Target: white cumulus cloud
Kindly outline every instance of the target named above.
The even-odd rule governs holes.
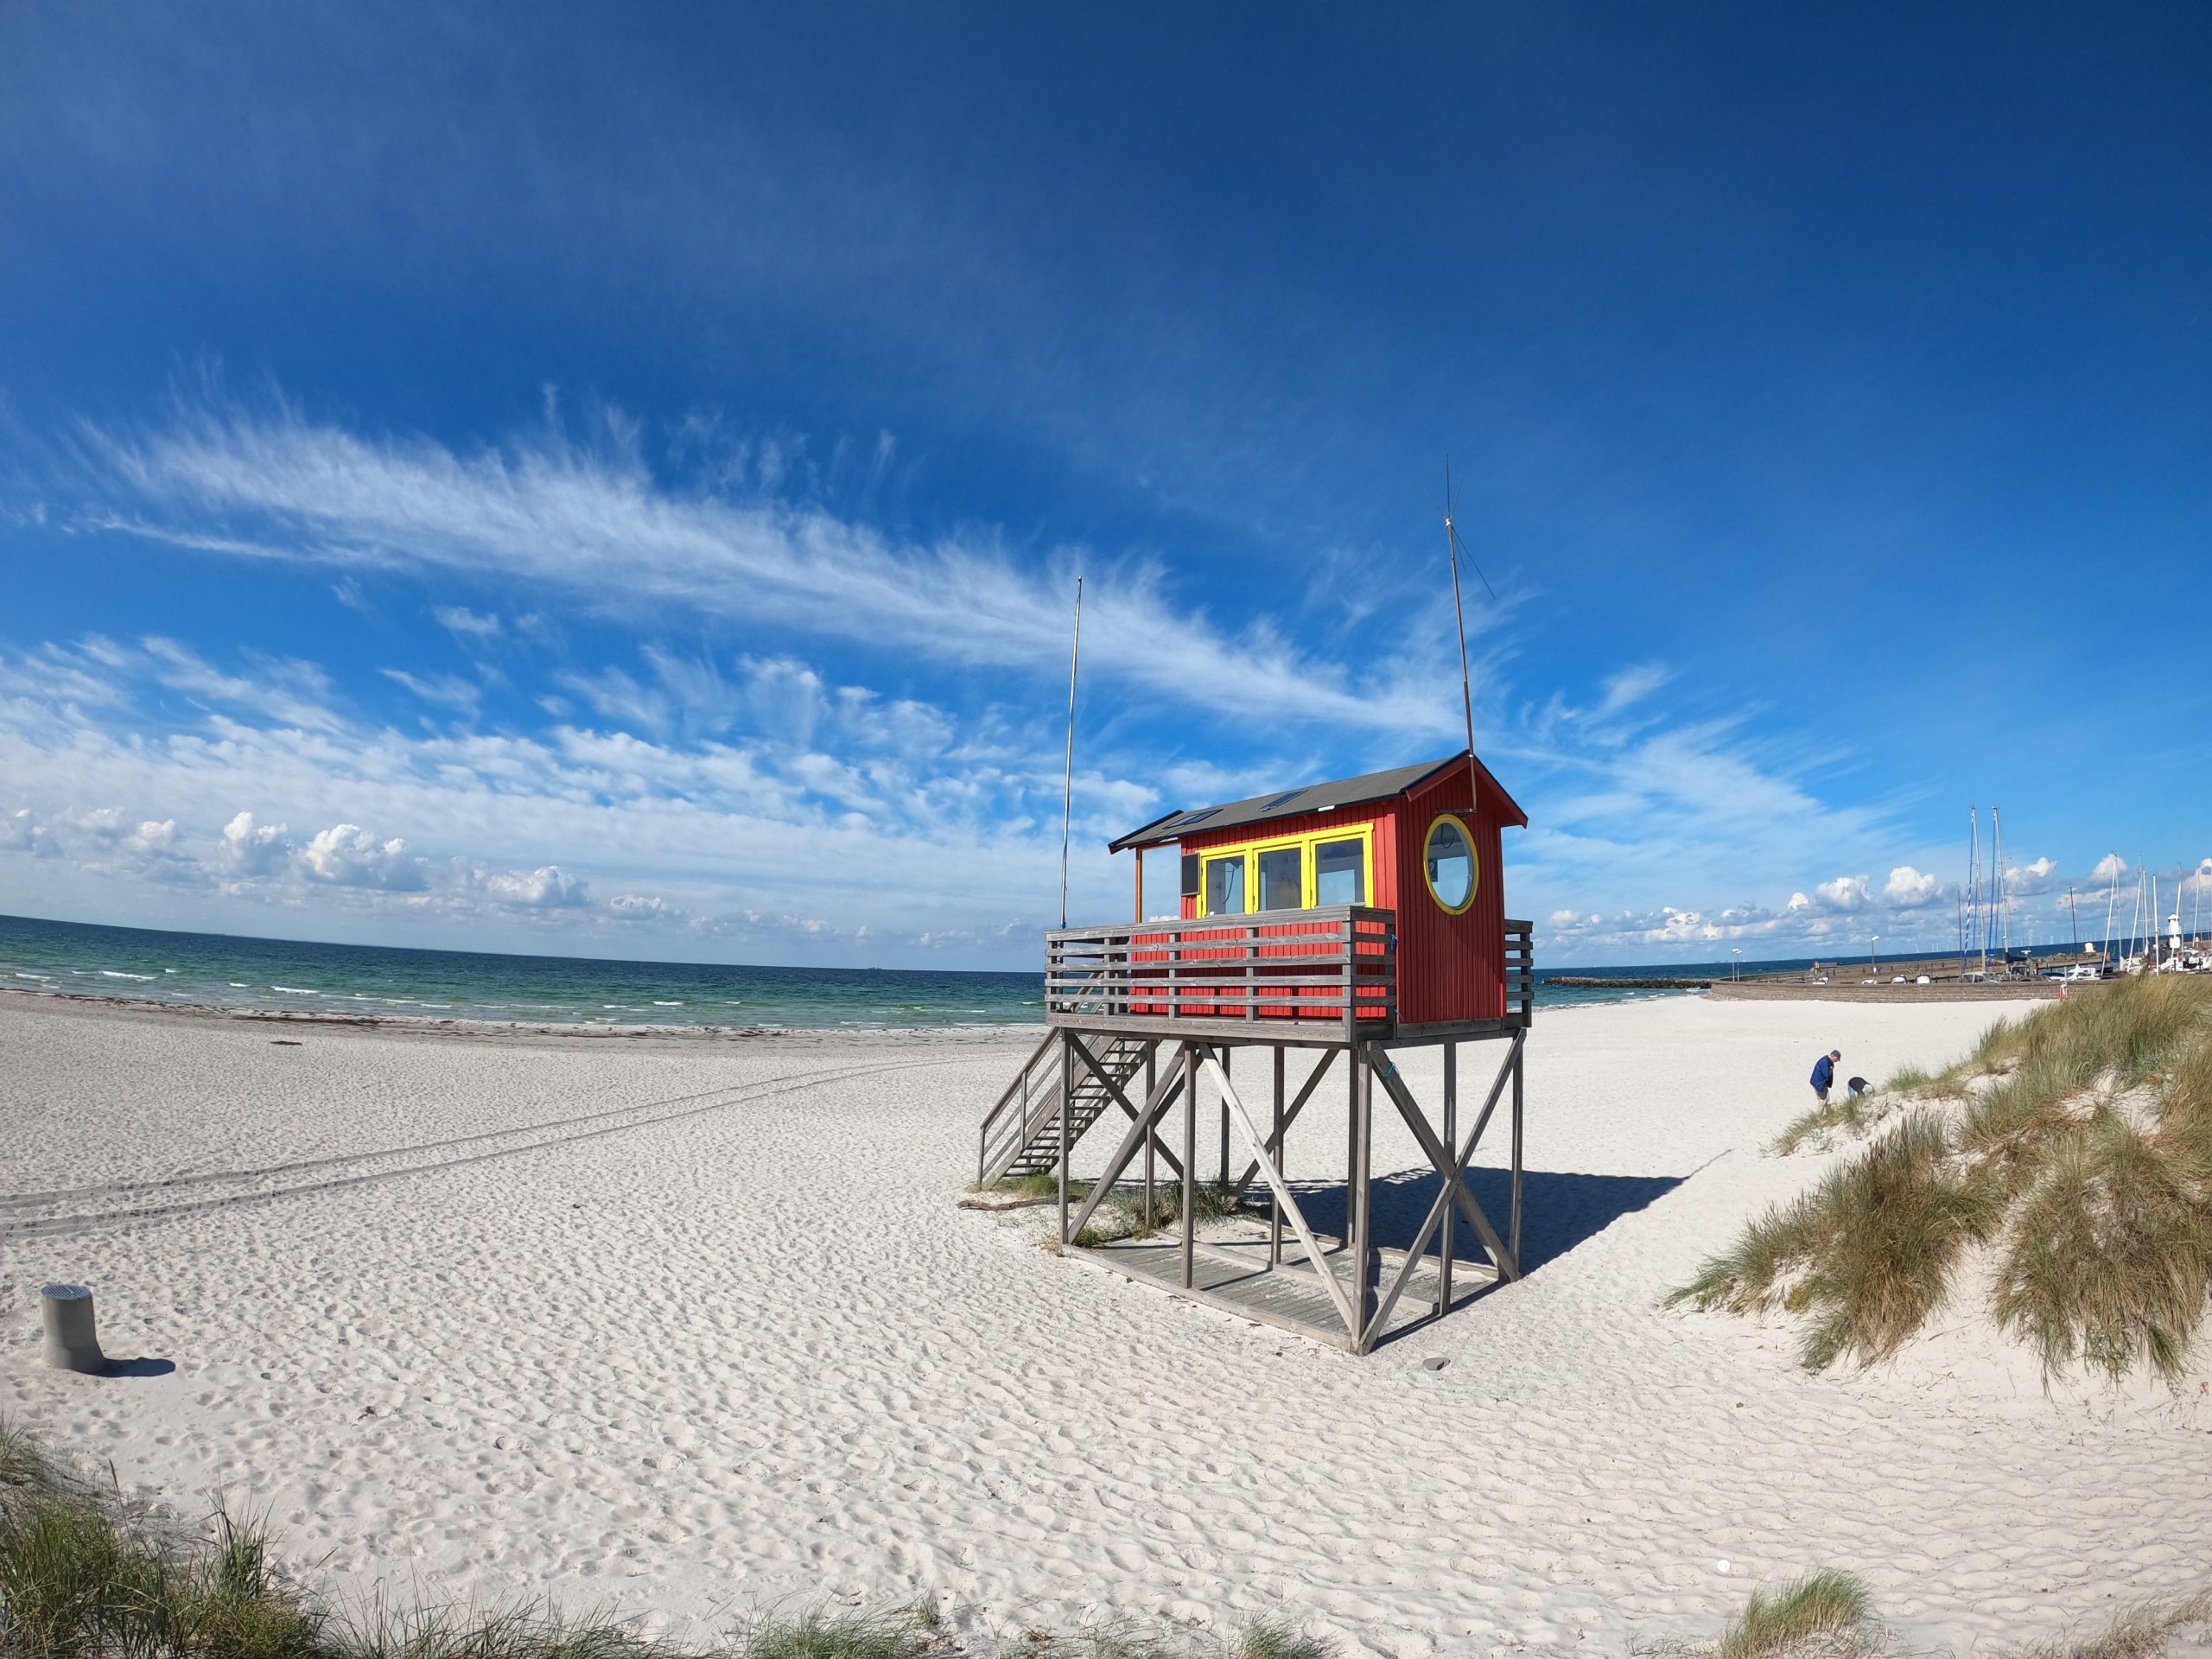
[[[284,848],[285,824],[258,824],[251,810],[240,810],[226,825],[222,833],[225,860],[234,872],[248,875],[264,875],[278,867]]]
[[[568,874],[556,865],[548,865],[527,873],[496,873],[483,877],[483,887],[500,902],[520,906],[550,908],[574,907],[587,903],[586,883],[582,880]]]
[[[1815,890],[1817,900],[1822,906],[1833,910],[1848,912],[1861,909],[1869,903],[1869,878],[1863,875],[1841,876],[1817,885]]]
[[[405,841],[397,837],[381,842],[359,826],[341,823],[317,834],[300,855],[300,863],[313,880],[335,886],[390,891],[420,891],[427,885],[421,861],[410,854]]]
[[[1909,864],[1891,869],[1881,895],[1887,904],[1901,908],[1915,908],[1932,903],[1942,894],[1942,885],[1936,876],[1921,872]]]

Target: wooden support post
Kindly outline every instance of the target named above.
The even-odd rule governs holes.
[[[1287,1159],[1285,1155],[1285,1047],[1278,1043],[1273,1050],[1273,1118],[1269,1144],[1279,1166],[1287,1172]],[[1270,1268],[1280,1268],[1281,1261],[1282,1217],[1280,1198],[1274,1197],[1271,1189]]]
[[[1457,1135],[1457,1043],[1446,1042],[1443,1046],[1443,1069],[1442,1141],[1446,1147],[1456,1148],[1459,1144]],[[1446,1205],[1441,1224],[1440,1281],[1440,1293],[1435,1309],[1439,1314],[1448,1312],[1452,1306],[1453,1270],[1455,1255],[1456,1205]]]
[[[1315,1093],[1330,1066],[1333,1065],[1339,1051],[1334,1048],[1321,1050],[1321,1058],[1289,1104],[1284,1115],[1282,1131],[1284,1136]],[[1260,1164],[1255,1160],[1248,1164],[1242,1176],[1231,1184],[1231,1195],[1240,1200],[1252,1180],[1261,1173]],[[1280,1135],[1268,1150],[1279,1165],[1282,1165],[1283,1139]]]
[[[1071,1146],[1070,1124],[1070,1104],[1073,1090],[1070,1084],[1072,1058],[1068,1046],[1072,1039],[1064,1034],[1060,1069],[1061,1077],[1058,1117],[1058,1241],[1064,1248],[1068,1243],[1070,1158]]]
[[[1511,1116],[1511,1181],[1509,1246],[1518,1276],[1521,1260],[1523,1173],[1523,1075],[1524,1047],[1516,1045],[1513,1055]]]
[[[1143,1230],[1148,1234],[1154,1226],[1155,1173],[1154,1164],[1154,1150],[1157,1145],[1157,1133],[1147,1131],[1143,1151]],[[1145,1065],[1146,1097],[1151,1099],[1156,1088],[1155,1068],[1158,1046],[1156,1042],[1147,1049]]]
[[[1145,920],[1144,907],[1144,849],[1139,848],[1134,850],[1135,869],[1135,897],[1133,922],[1140,925]],[[1131,957],[1131,976],[1134,980],[1135,943],[1133,939]]]
[[[1130,1126],[1075,1215],[1071,1226],[1071,1234],[1078,1238],[1096,1209],[1107,1197],[1148,1138],[1156,1138],[1160,1124],[1179,1093],[1190,1084],[1180,1051],[1141,1109],[1129,1108]],[[1071,1031],[1068,1040],[1108,1093],[1128,1104],[1119,1087],[1104,1071],[1096,1067],[1080,1038]]]
[[[1359,1149],[1359,1107],[1361,1071],[1357,1047],[1348,1044],[1346,1048],[1347,1069],[1347,1136],[1345,1173],[1345,1216],[1341,1246],[1348,1252],[1351,1248],[1357,1230],[1357,1175]]]
[[[1358,1276],[1358,1293],[1353,1299],[1360,1314],[1360,1339],[1354,1348],[1355,1354],[1364,1354],[1375,1342],[1370,1325],[1376,1306],[1376,1217],[1374,1214],[1374,1187],[1369,1179],[1374,1173],[1374,1127],[1376,1123],[1376,1073],[1364,1055],[1356,1055],[1358,1064],[1353,1073],[1361,1081],[1358,1104],[1358,1161],[1354,1171],[1354,1271]]]
[[[1184,1066],[1187,1080],[1183,1122],[1181,1242],[1181,1274],[1184,1288],[1192,1288],[1194,1283],[1194,1198],[1196,1129],[1198,1096],[1194,1046],[1184,1043]]]
[[[1221,1106],[1219,1128],[1220,1149],[1219,1171],[1219,1185],[1225,1191],[1230,1182],[1230,1111],[1225,1098]],[[1230,1064],[1233,1051],[1225,1045],[1220,1049],[1219,1062],[1224,1077],[1230,1076]]]

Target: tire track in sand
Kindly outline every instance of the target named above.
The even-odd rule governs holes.
[[[272,1166],[262,1171],[226,1172],[158,1183],[134,1183],[1,1198],[0,1203],[17,1205],[137,1191],[168,1192],[181,1186],[244,1182],[377,1160],[408,1160],[425,1152],[444,1152],[493,1140],[537,1137],[453,1157],[398,1162],[396,1166],[317,1180],[115,1210],[0,1221],[0,1239],[31,1239],[121,1222],[162,1221],[232,1206],[268,1202],[459,1168],[530,1152],[563,1147],[697,1117],[837,1082],[890,1071],[963,1063],[951,1058],[934,1060],[906,1060],[792,1073],[554,1122],[408,1147]],[[684,1109],[642,1117],[636,1115],[679,1104]],[[723,1095],[696,1106],[685,1103]],[[631,1121],[603,1122],[612,1116]]]

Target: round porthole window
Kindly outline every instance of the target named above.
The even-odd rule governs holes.
[[[1478,869],[1472,840],[1464,823],[1455,815],[1443,814],[1433,820],[1427,837],[1423,866],[1429,891],[1440,907],[1454,914],[1465,912],[1471,903],[1478,884]]]

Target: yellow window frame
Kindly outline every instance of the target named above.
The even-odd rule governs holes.
[[[1322,844],[1356,840],[1361,843],[1363,902],[1372,906],[1376,891],[1374,865],[1374,822],[1366,820],[1290,836],[1278,836],[1200,850],[1200,872],[1198,897],[1200,915],[1262,913],[1257,908],[1260,894],[1258,860],[1264,854],[1297,848],[1301,853],[1301,909],[1316,908],[1316,849]],[[1245,909],[1234,912],[1216,912],[1206,907],[1212,864],[1240,856],[1243,863]]]

